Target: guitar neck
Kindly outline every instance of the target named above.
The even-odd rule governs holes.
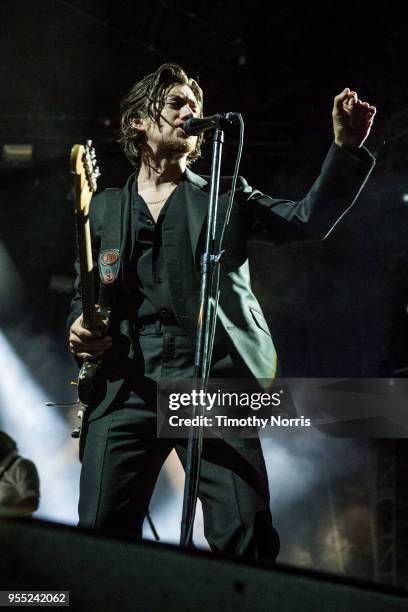
[[[95,284],[93,270],[93,263],[89,216],[84,214],[78,205],[75,211],[79,261],[80,267],[81,291],[83,311],[83,323],[84,327],[91,329],[96,327],[95,312]],[[77,186],[76,193],[80,198],[80,187]]]

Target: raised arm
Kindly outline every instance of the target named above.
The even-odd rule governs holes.
[[[316,240],[325,238],[330,234],[334,227],[355,202],[363,187],[375,163],[375,159],[363,145],[371,129],[376,111],[375,107],[359,100],[356,93],[347,88],[335,97],[332,112],[334,141],[323,163],[320,174],[304,198],[297,202],[289,200],[273,198],[253,189],[243,180],[240,185],[239,194],[243,207],[253,223],[248,223],[256,229],[269,229],[269,237],[272,241],[283,242],[291,240]]]

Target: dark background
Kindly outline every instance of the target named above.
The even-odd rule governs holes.
[[[51,400],[70,401],[76,395],[67,382],[77,374],[66,348],[65,320],[69,303],[75,250],[72,181],[67,164],[72,144],[93,138],[102,172],[100,187],[121,185],[131,170],[116,141],[120,100],[134,82],[168,60],[181,64],[191,76],[197,77],[205,93],[205,115],[226,111],[241,111],[247,127],[241,173],[252,185],[271,195],[297,199],[304,195],[317,175],[332,138],[331,113],[334,96],[347,86],[356,90],[361,98],[377,106],[378,112],[367,146],[377,157],[377,166],[356,205],[326,241],[274,247],[265,241],[250,244],[253,284],[271,327],[285,376],[380,377],[404,376],[408,371],[408,251],[408,89],[407,10],[405,2],[348,3],[278,2],[119,0],[2,0],[0,7],[0,152],[6,144],[32,144],[32,161],[23,164],[0,157],[0,328]],[[348,455],[336,499],[343,508],[357,498],[366,514],[365,472],[358,469],[359,461]],[[237,142],[236,133],[227,134],[223,172],[231,174]],[[313,495],[290,511],[301,526],[305,508],[317,509]],[[358,556],[353,573],[370,576],[369,562]],[[193,167],[196,172],[209,173],[208,144],[206,157]],[[289,538],[294,522],[282,519],[284,537]],[[358,519],[354,519],[355,533],[361,533]],[[348,466],[357,465],[355,478]],[[333,465],[339,459],[333,450]]]

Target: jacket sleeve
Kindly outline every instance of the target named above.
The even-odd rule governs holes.
[[[102,233],[104,210],[104,201],[105,203],[104,191],[92,198],[90,206],[90,226],[93,260],[94,265],[93,269],[94,273],[96,296],[99,283],[97,260],[100,248],[100,242]],[[82,305],[81,286],[79,260],[77,256],[74,266],[75,273],[73,297],[71,301],[67,322],[67,329],[68,333],[71,326],[82,312]]]
[[[320,174],[305,197],[298,202],[270,197],[251,187],[242,179],[238,194],[253,231],[268,230],[269,238],[279,243],[291,240],[318,240],[326,238],[344,215],[350,210],[364,186],[375,164],[375,159],[367,149],[363,147],[356,152],[352,152],[333,143],[323,163]]]

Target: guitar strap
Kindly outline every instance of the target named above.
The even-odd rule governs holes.
[[[103,191],[104,199],[104,216],[103,229],[98,264],[99,274],[101,282],[98,302],[102,306],[110,309],[112,304],[112,292],[110,289],[115,283],[120,271],[121,263],[121,254],[120,250],[121,240],[122,218],[122,197],[120,188],[110,188]]]
[[[115,282],[119,275],[121,264],[121,256],[120,247],[121,243],[122,213],[122,197],[120,188],[109,188],[102,192],[104,211],[104,218],[100,249],[98,260],[98,266],[100,281],[98,300],[99,310],[109,320],[110,314],[113,304]],[[79,440],[79,459],[82,462],[88,428],[88,419],[90,410],[88,408],[82,412]],[[96,372],[93,378],[97,377],[98,366],[96,366]]]

